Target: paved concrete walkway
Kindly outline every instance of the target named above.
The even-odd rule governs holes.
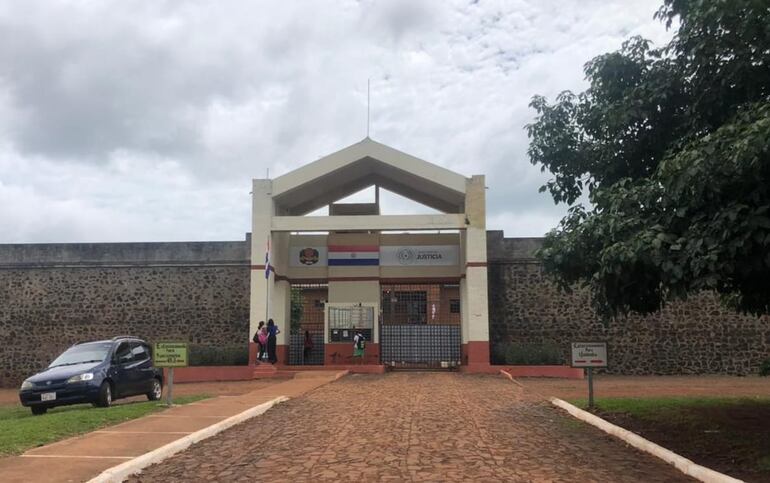
[[[319,480],[368,481],[501,481],[662,482],[691,481],[675,469],[648,455],[639,452],[598,430],[575,420],[553,407],[542,398],[526,391],[500,376],[478,376],[443,373],[392,373],[384,375],[353,375],[275,407],[263,415],[197,444],[130,480],[136,482],[259,481],[315,481]]]
[[[89,480],[108,468],[115,466],[180,438],[280,396],[294,398],[336,379],[342,373],[314,371],[299,373],[292,379],[281,382],[238,396],[222,396],[182,406],[177,406],[161,412],[30,450],[21,456],[0,459],[0,479],[3,483],[36,481],[55,482],[76,482]]]

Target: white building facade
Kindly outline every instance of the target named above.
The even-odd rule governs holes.
[[[276,356],[280,365],[337,365],[459,367],[469,371],[482,370],[489,366],[489,334],[487,276],[485,187],[483,174],[469,178],[366,138],[362,141],[277,178],[253,180],[250,315],[250,333],[254,334],[260,321],[273,319],[281,330],[277,337]],[[380,215],[380,187],[426,206],[439,213],[412,215]],[[373,203],[340,204],[336,201],[372,186],[376,195]],[[363,334],[367,342],[364,357],[354,357],[352,337],[357,331]],[[307,215],[328,205],[329,216]]]

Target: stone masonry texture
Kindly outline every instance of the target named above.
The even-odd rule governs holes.
[[[43,367],[72,343],[129,334],[150,340],[179,340],[212,345],[235,345],[248,342],[250,254],[248,235],[245,241],[213,242],[62,244],[28,244],[0,245],[0,385],[12,386]],[[762,361],[770,357],[770,319],[740,315],[721,307],[716,297],[706,294],[667,306],[660,313],[644,317],[635,316],[603,324],[591,309],[588,292],[561,293],[548,279],[532,254],[541,242],[535,238],[504,238],[502,232],[488,232],[490,331],[493,349],[509,342],[526,346],[557,345],[566,361],[570,342],[580,339],[606,340],[609,346],[610,372],[626,374],[755,374]]]
[[[742,315],[721,306],[717,296],[706,293],[692,297],[686,301],[671,303],[658,313],[646,316],[635,315],[603,323],[592,309],[588,290],[576,290],[570,294],[563,293],[550,281],[541,266],[534,258],[534,250],[540,246],[540,240],[503,238],[502,232],[488,232],[490,335],[493,348],[508,343],[535,346],[553,346],[561,349],[564,361],[568,362],[570,343],[574,341],[606,341],[608,345],[609,373],[626,374],[715,374],[749,375],[757,373],[760,364],[770,357],[770,318]]]
[[[228,345],[247,344],[249,311],[249,255],[247,242],[198,243],[36,245],[0,245],[0,385],[15,385],[28,376],[42,369],[60,352],[78,341],[97,340],[120,335],[135,335],[151,342],[162,340],[178,340],[211,345]]]

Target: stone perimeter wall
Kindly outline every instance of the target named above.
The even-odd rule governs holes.
[[[129,334],[152,340],[170,339],[215,345],[232,345],[248,342],[250,239],[234,242],[61,244],[0,245],[0,386],[15,386],[25,377],[43,368],[61,351],[75,342]],[[591,310],[587,293],[579,291],[572,294],[561,293],[547,279],[532,253],[541,244],[539,239],[503,238],[503,232],[488,232],[490,332],[493,347],[509,341],[529,345],[558,344],[567,360],[570,342],[579,339],[607,340],[610,350],[610,372],[628,374],[754,374],[762,361],[770,357],[770,319],[738,315],[721,307],[715,297],[706,294],[682,303],[672,304],[659,313],[645,317],[632,317],[603,325]]]
[[[249,240],[240,242],[77,244],[0,245],[0,386],[14,386],[49,363],[57,354],[77,341],[104,339],[119,335],[135,335],[151,342],[158,340],[178,340],[215,345],[233,345],[248,342],[250,245]]]
[[[562,293],[546,277],[541,266],[533,257],[534,250],[540,246],[540,239],[523,239],[503,238],[502,232],[488,232],[490,335],[493,346],[509,342],[533,345],[556,345],[563,349],[563,357],[568,361],[570,342],[582,339],[608,341],[609,365],[607,372],[621,374],[721,374],[744,375],[757,373],[760,364],[770,357],[770,318],[742,315],[723,308],[714,294],[703,294],[682,302],[672,303],[658,313],[647,316],[632,316],[603,325],[591,308],[589,294],[583,290],[568,294]]]

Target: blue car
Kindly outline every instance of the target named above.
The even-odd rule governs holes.
[[[49,408],[80,403],[91,403],[95,406],[109,407],[114,399],[145,394],[149,400],[160,400],[162,393],[163,375],[161,370],[154,367],[152,359],[150,346],[140,339],[128,336],[121,336],[108,340],[79,343],[69,348],[52,362],[47,369],[23,381],[19,394],[21,404],[30,408],[33,414],[38,415],[44,414]]]

